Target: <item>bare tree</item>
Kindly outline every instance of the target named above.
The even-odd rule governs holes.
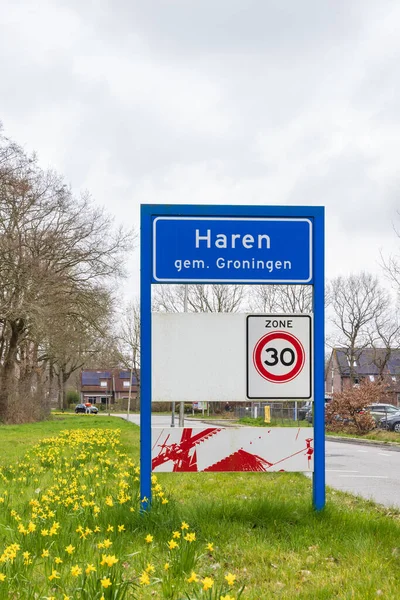
[[[117,338],[119,343],[120,356],[120,360],[124,367],[130,371],[135,375],[137,381],[139,381],[140,375],[140,305],[139,300],[135,299],[128,304],[125,309],[122,316],[119,329],[117,334]],[[135,402],[139,403],[139,391]]]
[[[388,309],[381,313],[374,321],[369,330],[368,335],[369,345],[372,349],[371,356],[371,360],[378,370],[378,378],[383,380],[390,360],[392,356],[393,350],[400,348],[400,324],[395,310],[390,305]]]
[[[250,310],[264,313],[282,313],[286,314],[295,313],[312,313],[312,287],[301,285],[273,285],[259,285],[253,286],[250,292]]]
[[[187,287],[187,307],[189,312],[238,312],[244,305],[246,298],[246,292],[243,286],[231,284],[210,284],[206,285],[198,284],[189,284]],[[153,298],[153,309],[168,312],[183,312],[184,308],[185,285],[160,285],[155,287]]]
[[[66,384],[73,373],[86,365],[91,358],[98,355],[103,350],[103,342],[107,338],[111,322],[113,318],[113,308],[110,292],[105,288],[98,287],[87,291],[81,297],[77,296],[73,301],[53,308],[44,323],[43,340],[40,346],[42,352],[40,359],[44,365],[48,364],[50,376],[56,377],[59,393],[59,400],[60,408],[67,408]]]
[[[336,329],[331,341],[334,346],[340,346],[345,349],[349,366],[350,378],[354,381],[356,374],[355,366],[358,351],[367,346],[371,338],[371,327],[376,323],[382,322],[382,318],[390,306],[390,299],[387,291],[382,288],[377,278],[367,273],[363,272],[359,274],[346,277],[338,277],[332,280],[328,286],[327,295],[330,303],[332,314],[331,321]]]
[[[133,233],[114,228],[108,215],[93,205],[88,195],[76,198],[58,175],[52,172],[42,172],[35,157],[29,157],[17,146],[2,137],[0,141],[0,280],[2,284],[0,290],[0,420],[11,421],[15,418],[15,407],[21,396],[18,390],[24,368],[37,362],[39,347],[38,337],[44,323],[55,307],[68,307],[68,316],[71,320],[79,314],[79,302],[112,278],[123,275],[123,260],[125,253],[132,247]]]

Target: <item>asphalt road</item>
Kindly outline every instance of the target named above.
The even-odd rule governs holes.
[[[338,442],[326,441],[326,484],[334,488],[364,497],[386,506],[400,508],[400,451],[391,450],[383,446],[371,446]]]
[[[386,506],[400,508],[400,452],[383,446],[370,446],[326,440],[326,484],[336,489],[348,492],[369,499]],[[152,415],[153,426],[162,427],[169,427],[171,423],[171,416],[164,416]],[[139,415],[130,415],[130,421],[139,425]],[[185,425],[200,425],[201,421],[186,420]],[[175,421],[175,425],[178,426],[178,416]]]

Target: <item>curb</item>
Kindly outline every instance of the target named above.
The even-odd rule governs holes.
[[[400,444],[393,442],[383,442],[376,440],[365,440],[357,438],[349,438],[332,436],[326,435],[325,438],[328,441],[336,442],[341,443],[348,443],[358,445],[372,446],[389,450],[400,452]]]
[[[230,420],[226,419],[221,420],[211,419],[208,420],[207,417],[205,419],[199,418],[185,418],[185,421],[201,421],[201,423],[204,423],[208,425],[212,424],[221,427],[243,427],[243,425],[236,423],[234,419]]]

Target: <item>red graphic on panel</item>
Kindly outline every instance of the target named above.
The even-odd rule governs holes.
[[[308,466],[310,466],[310,464],[314,451],[314,450],[311,446],[313,439],[311,438],[307,438],[306,441],[306,453],[308,460]]]
[[[204,469],[205,472],[209,471],[222,472],[265,472],[272,464],[261,457],[247,452],[242,449],[240,449],[222,460]]]
[[[167,442],[170,436],[168,435],[164,443],[159,446],[160,450],[157,456],[152,459],[152,468],[154,470],[158,466],[170,460],[174,462],[173,472],[181,472],[198,471],[197,464],[197,457],[195,448],[196,444],[202,442],[211,436],[222,430],[219,428],[207,428],[192,436],[192,428],[184,428],[182,434],[181,440],[179,444],[173,443],[168,445]]]
[[[173,463],[172,472],[198,472],[197,455],[196,446],[205,443],[209,438],[227,430],[220,428],[207,428],[194,434],[192,428],[184,428],[179,443],[168,443],[171,434],[166,435],[162,444],[158,444],[163,431],[153,447],[159,449],[158,453],[152,460],[152,470],[169,461]],[[241,448],[226,456],[222,459],[204,468],[203,471],[214,472],[264,472],[300,454],[306,455],[309,469],[313,457],[312,438],[306,438],[304,447],[289,455],[284,456],[273,463],[259,455],[248,452]],[[298,439],[300,428],[294,438]]]

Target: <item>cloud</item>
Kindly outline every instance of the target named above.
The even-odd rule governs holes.
[[[276,0],[230,0],[191,2],[184,0],[110,1],[40,0],[36,2],[4,0],[2,7],[2,28],[0,32],[1,78],[1,115],[7,134],[39,153],[43,166],[53,166],[64,173],[75,189],[86,188],[120,220],[138,224],[139,202],[327,205],[327,276],[364,268],[379,273],[379,247],[393,252],[399,242],[391,230],[398,206],[400,125],[398,115],[400,83],[395,75],[400,56],[399,35],[400,7],[395,0],[373,1],[315,0],[287,3]],[[132,262],[136,282],[138,256]]]

